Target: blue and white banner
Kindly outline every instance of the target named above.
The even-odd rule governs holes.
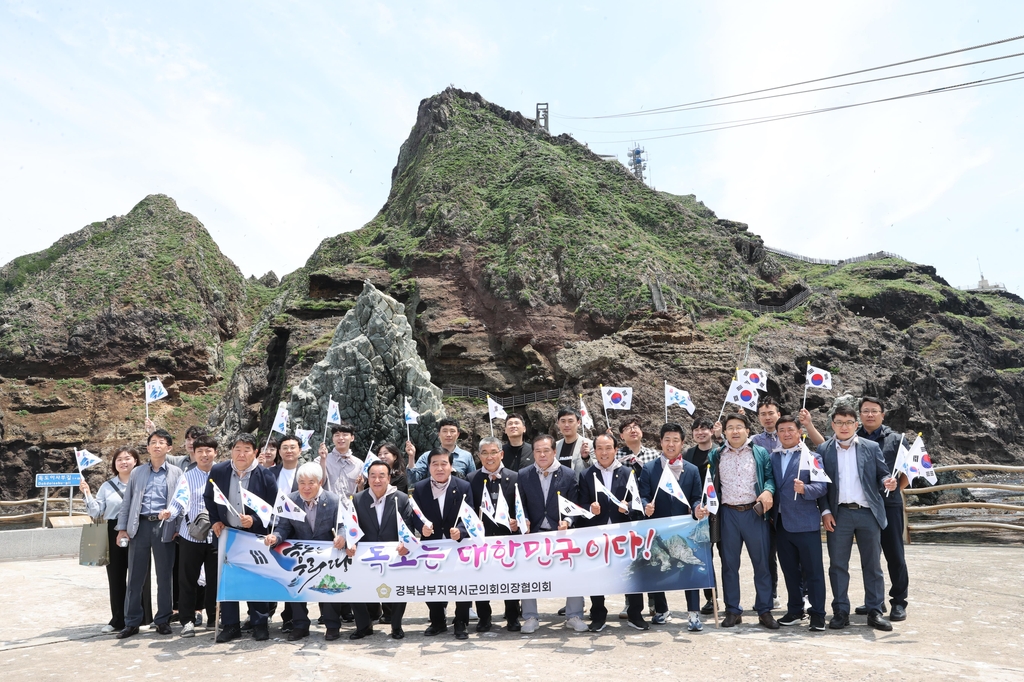
[[[476,598],[511,599],[670,591],[713,587],[714,580],[707,519],[699,522],[686,516],[570,530],[454,541],[422,539],[419,544],[407,544],[408,555],[399,556],[396,543],[360,543],[352,559],[328,542],[284,541],[272,549],[264,544],[261,536],[227,528],[220,536],[222,565],[218,585],[218,601],[398,602]]]

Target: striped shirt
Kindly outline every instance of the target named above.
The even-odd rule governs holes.
[[[189,508],[186,514],[182,515],[178,531],[179,536],[185,540],[198,544],[202,544],[195,540],[188,531],[188,522],[197,518],[199,514],[206,510],[204,498],[205,491],[209,477],[209,472],[205,472],[196,466],[182,474],[188,482],[190,493]],[[171,503],[172,518],[176,518],[181,512],[177,504]],[[207,535],[206,543],[212,542],[212,532]]]

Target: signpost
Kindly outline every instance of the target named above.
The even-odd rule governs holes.
[[[35,479],[35,487],[44,489],[42,528],[46,528],[48,492],[49,488],[58,488],[69,487],[69,516],[72,516],[72,509],[74,489],[80,485],[82,478],[80,473],[37,473]]]

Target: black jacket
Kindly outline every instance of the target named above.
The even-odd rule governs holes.
[[[430,477],[418,482],[413,488],[413,496],[421,511],[433,525],[433,529],[430,539],[448,539],[452,528],[459,527],[461,540],[467,536],[466,530],[459,520],[459,510],[463,497],[471,508],[475,508],[474,499],[469,483],[453,475],[449,480],[446,496],[444,514],[442,515],[438,504],[433,497]]]
[[[385,496],[384,507],[381,521],[378,525],[376,510],[372,507],[373,498],[369,489],[365,489],[354,496],[353,501],[359,520],[360,527],[364,534],[363,540],[369,542],[399,542],[396,512],[396,502],[398,511],[409,528],[414,531],[419,531],[422,527],[422,523],[414,513],[406,493],[399,490]]]
[[[209,480],[204,494],[204,498],[211,524],[220,522],[230,526],[225,518],[232,513],[215,502],[212,484],[216,483],[225,496],[229,496],[229,488],[232,471],[232,461],[225,461],[214,465],[210,472]],[[272,506],[276,503],[277,491],[277,484],[276,479],[271,470],[258,465],[250,474],[247,490]],[[270,531],[252,510],[246,508],[242,512],[253,516],[253,525],[248,529],[239,529],[259,535],[265,535]]]
[[[534,465],[519,472],[518,482],[520,493],[523,498],[524,510],[530,525],[530,533],[542,532],[541,524],[546,517],[550,525],[550,530],[557,530],[560,517],[557,496],[557,492],[574,503],[579,504],[579,491],[576,473],[571,469],[563,465],[553,473],[548,496],[544,498],[540,480],[541,475]],[[566,519],[570,525],[575,525],[574,519],[583,517],[570,517]]]
[[[596,500],[601,505],[601,512],[592,519],[586,521],[586,525],[591,526],[605,525],[611,523],[621,523],[643,518],[643,514],[633,509],[629,504],[626,487],[630,472],[634,470],[627,466],[618,467],[613,473],[612,485],[608,486],[612,493],[621,501],[626,502],[628,511],[625,515],[602,493],[599,497],[596,493],[595,475],[603,482],[602,472],[596,465],[592,465],[580,475],[579,487],[580,505],[590,511],[591,504]]]
[[[503,525],[496,524],[488,517],[482,514],[480,510],[484,494],[489,494],[493,506],[497,508],[497,495],[502,494],[508,504],[510,517],[514,519],[515,501],[515,487],[518,477],[517,471],[502,467],[499,479],[493,482],[489,482],[487,472],[482,469],[473,472],[470,476],[469,481],[475,503],[474,509],[481,518],[483,522],[487,536],[511,535],[511,531]],[[484,491],[486,481],[487,492]]]

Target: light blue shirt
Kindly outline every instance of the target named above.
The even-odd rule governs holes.
[[[458,471],[463,478],[468,479],[470,474],[476,470],[475,463],[472,454],[462,448],[456,447],[453,452],[454,457],[453,466],[453,471]],[[409,485],[411,486],[429,476],[428,456],[429,452],[422,453],[413,468],[409,469],[408,474]]]
[[[799,455],[799,448],[791,450],[781,450],[781,460],[783,476],[789,467],[789,464],[793,456]]]
[[[156,471],[151,471],[142,499],[140,513],[144,516],[156,515],[167,508],[167,471],[168,463],[166,462]],[[151,464],[144,465],[152,468]]]

